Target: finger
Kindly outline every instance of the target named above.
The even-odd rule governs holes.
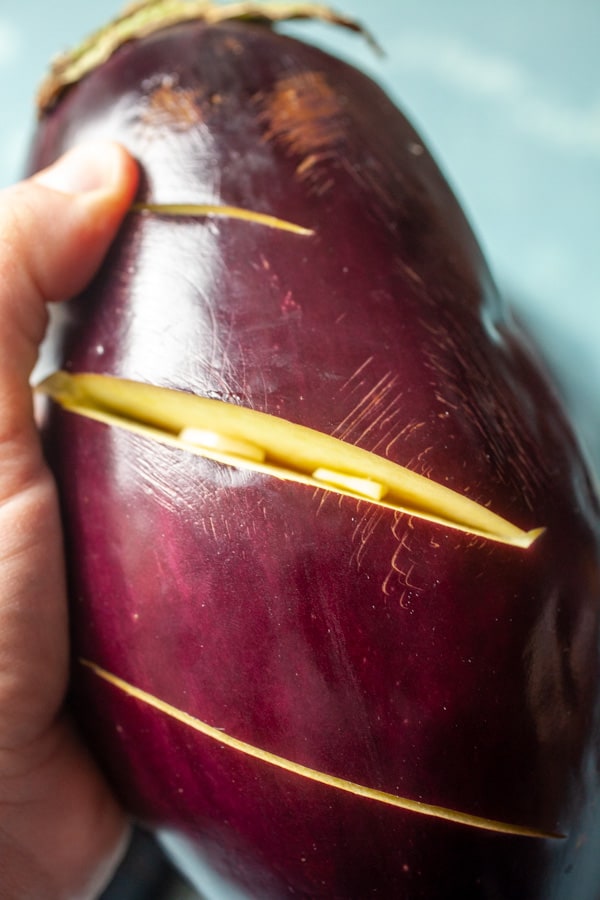
[[[91,894],[92,878],[104,879],[123,849],[126,823],[117,803],[59,713],[67,684],[69,658],[66,595],[60,521],[55,488],[43,461],[34,421],[29,380],[46,324],[46,303],[68,297],[82,289],[99,265],[134,195],[138,168],[124,150],[115,144],[89,145],[70,152],[55,165],[23,183],[0,193],[0,834],[1,880],[11,883],[11,870],[16,882],[10,896],[83,896],[83,883]]]
[[[10,473],[15,471],[14,462],[20,461],[16,469],[24,474],[32,449],[32,405],[28,382],[47,323],[46,303],[68,298],[81,290],[99,266],[131,202],[137,186],[137,165],[119,144],[103,143],[77,146],[49,168],[20,184],[0,192],[0,355],[0,499],[19,485],[11,484]]]
[[[98,267],[132,199],[137,180],[137,166],[119,145],[101,144],[74,149],[56,164],[28,181],[0,193],[0,696],[2,712],[0,719],[0,746],[22,742],[43,725],[42,716],[53,716],[62,699],[67,670],[66,608],[60,524],[54,486],[44,465],[33,414],[29,378],[45,328],[47,301],[63,298],[81,289]]]

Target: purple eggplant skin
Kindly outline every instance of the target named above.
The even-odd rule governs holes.
[[[63,504],[72,607],[74,708],[82,727],[128,807],[148,826],[169,831],[252,897],[596,900],[600,896],[599,711],[600,515],[592,484],[553,386],[500,301],[468,222],[420,138],[378,86],[346,63],[261,25],[233,22],[212,26],[190,22],[129,43],[68,91],[40,118],[30,169],[40,169],[77,141],[98,137],[118,139],[141,161],[143,201],[230,204],[274,215],[314,230],[305,237],[232,219],[189,219],[130,214],[99,276],[55,324],[50,336],[59,365],[70,371],[110,374],[217,397],[299,422],[388,457],[474,498],[524,528],[546,527],[530,550],[509,547],[350,499],[227,467],[55,408],[44,436]],[[548,837],[499,834],[397,808],[312,781],[221,744],[128,695],[78,662],[81,657],[234,737],[304,766],[395,795],[537,829]]]

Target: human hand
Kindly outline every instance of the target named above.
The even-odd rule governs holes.
[[[137,166],[119,145],[102,143],[81,146],[30,180],[0,192],[0,897],[4,900],[78,900],[96,896],[111,875],[127,844],[127,821],[62,709],[67,682],[69,658],[66,597],[60,522],[55,487],[43,459],[34,418],[29,379],[47,323],[46,303],[68,298],[83,289],[99,265],[133,197],[137,184]]]

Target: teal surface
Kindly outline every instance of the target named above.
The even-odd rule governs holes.
[[[562,383],[585,444],[600,471],[600,23],[599,0],[507,0],[499,5],[475,0],[372,0],[368,3],[340,0],[339,8],[365,21],[383,45],[386,55],[379,60],[361,39],[336,29],[310,24],[287,25],[286,30],[338,53],[369,71],[408,113],[433,150],[471,217],[502,291],[531,324]],[[0,149],[0,188],[21,175],[34,119],[35,89],[52,54],[73,44],[119,11],[119,0],[60,0],[52,5],[43,0],[0,0],[0,103],[2,130]]]

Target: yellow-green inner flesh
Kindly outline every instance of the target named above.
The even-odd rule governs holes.
[[[527,826],[505,822],[474,815],[461,811],[406,798],[353,782],[300,764],[243,741],[169,704],[157,697],[135,686],[88,660],[80,659],[81,663],[96,675],[127,695],[149,706],[224,746],[303,778],[373,801],[408,811],[488,831],[526,837],[561,839],[563,835]]]
[[[308,427],[242,406],[185,392],[110,376],[86,373],[75,374],[59,371],[42,382],[38,389],[71,412],[114,426],[120,427],[187,452],[191,452],[224,464],[354,498],[483,538],[527,549],[542,532],[542,528],[525,531],[472,500],[432,480],[373,453]]]
[[[131,208],[131,212],[149,213],[168,217],[201,218],[219,218],[236,219],[279,230],[290,232],[297,235],[306,236],[314,234],[313,230],[305,227],[271,215],[238,207],[218,204],[158,203],[136,203]]]

